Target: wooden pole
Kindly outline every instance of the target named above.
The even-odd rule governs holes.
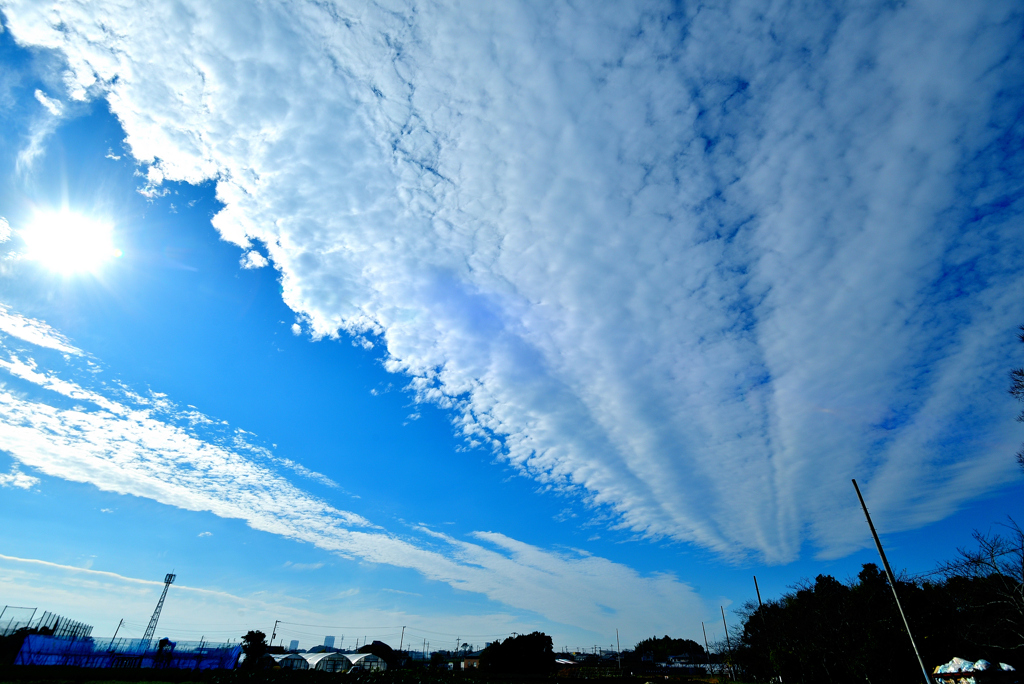
[[[853,479],[853,484],[867,521],[877,549],[883,564],[899,612],[919,665],[926,684],[932,684],[932,681],[923,662],[913,637],[907,620],[898,597],[896,581],[886,557],[879,538],[871,520],[870,516],[857,482]]]

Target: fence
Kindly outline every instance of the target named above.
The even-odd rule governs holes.
[[[234,669],[241,651],[240,645],[218,644],[207,642],[174,642],[167,640],[73,638],[28,634],[15,660],[14,665],[59,665],[98,668],[157,668],[180,669]]]
[[[0,612],[0,636],[6,636],[22,628],[26,628],[30,626],[35,613],[37,609],[33,608],[14,606],[5,606]]]
[[[0,636],[8,636],[21,629],[35,629],[54,636],[80,638],[90,636],[94,627],[83,623],[71,620],[59,615],[47,611],[36,618],[37,608],[10,606],[5,606],[0,612]]]

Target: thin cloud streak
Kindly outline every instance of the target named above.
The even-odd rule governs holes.
[[[68,340],[44,322],[28,318],[14,312],[0,302],[0,332],[27,342],[33,345],[56,350],[65,353],[78,356],[82,355],[82,351],[77,348]]]
[[[276,620],[283,620],[277,634],[285,639],[296,638],[308,644],[316,626],[328,631],[342,625],[392,641],[398,646],[399,628],[382,628],[395,634],[380,634],[382,625],[409,625],[409,634],[418,631],[416,625],[429,625],[435,632],[427,637],[437,643],[445,640],[435,630],[450,632],[454,649],[456,629],[463,635],[497,632],[501,636],[530,628],[530,623],[513,614],[499,612],[475,615],[427,615],[383,610],[377,607],[352,599],[360,594],[359,589],[350,589],[325,599],[322,595],[313,598],[263,591],[250,595],[192,587],[179,576],[165,605],[160,624],[160,633],[183,639],[237,640],[247,631],[254,628],[270,629]],[[163,583],[40,560],[0,555],[0,576],[6,588],[29,604],[74,606],[76,618],[94,625],[99,636],[111,636],[121,617],[128,617],[119,634],[129,636],[141,636]]]
[[[240,431],[231,432],[221,443],[203,437],[200,427],[220,425],[191,409],[180,411],[162,394],[151,400],[129,391],[86,388],[58,377],[55,365],[43,372],[36,361],[20,358],[0,344],[11,360],[0,364],[8,374],[8,387],[0,387],[0,444],[19,464],[51,477],[91,484],[104,491],[140,496],[183,509],[243,520],[254,529],[313,544],[343,557],[415,570],[430,579],[542,616],[555,623],[591,630],[612,624],[600,605],[617,607],[620,624],[647,625],[658,608],[673,606],[670,616],[701,605],[691,589],[669,574],[643,576],[630,568],[602,559],[547,551],[494,534],[478,534],[479,545],[420,528],[419,536],[390,534],[356,513],[340,510],[298,488],[276,472],[244,455],[251,452],[271,463],[280,461],[259,447],[240,448]],[[60,357],[66,372],[72,372],[80,361],[74,357]],[[18,477],[34,479],[14,469],[8,479],[20,487]],[[120,392],[123,398],[109,398],[101,392]],[[96,369],[82,375],[96,381]],[[295,469],[298,464],[290,461],[282,466]]]
[[[377,8],[345,3],[185,4],[179,13],[158,2],[131,6],[18,0],[2,3],[17,41],[61,52],[69,64],[67,98],[105,97],[124,127],[132,155],[154,170],[148,177],[193,182],[214,178],[224,208],[212,221],[223,237],[247,251],[258,241],[281,276],[285,300],[316,336],[377,334],[386,345],[389,370],[407,374],[417,398],[450,408],[470,443],[490,446],[525,474],[614,511],[619,525],[645,535],[694,542],[733,557],[754,553],[773,563],[793,560],[807,540],[821,555],[842,555],[863,544],[848,479],[863,479],[870,505],[905,530],[940,519],[1014,475],[1009,402],[998,390],[1019,316],[1016,293],[1023,291],[1019,130],[1022,19],[1014,2],[877,4],[817,11],[782,3],[683,8],[655,2],[576,9],[561,3],[539,10],[525,4]]]

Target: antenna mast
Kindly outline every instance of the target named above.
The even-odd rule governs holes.
[[[153,639],[157,625],[162,609],[168,590],[169,586],[175,581],[176,575],[172,573],[165,575],[164,587],[153,614],[147,627],[144,635],[143,640],[147,642]]]

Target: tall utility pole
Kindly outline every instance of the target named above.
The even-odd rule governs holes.
[[[621,652],[619,638],[619,632],[616,627],[616,647],[618,666],[619,670],[621,670]]]
[[[926,684],[931,684],[931,679],[924,664],[912,635],[911,631],[898,597],[896,582],[875,529],[872,522],[862,495],[855,479],[852,481],[867,521],[877,549],[883,564],[896,604],[920,667]]]
[[[708,669],[708,674],[711,675],[711,670],[710,651],[708,645],[706,633],[706,629],[703,620],[702,622],[702,631],[704,635],[705,646],[707,659]]]
[[[758,601],[759,611],[761,615],[766,638],[770,644],[772,640],[770,636],[764,611],[756,575],[753,577]],[[772,647],[769,645],[769,655],[774,670],[775,668],[775,659]],[[781,675],[777,675],[780,683],[782,680]]]
[[[147,642],[153,639],[157,625],[167,593],[170,585],[174,582],[176,575],[171,573],[165,575],[164,586],[163,590],[143,637],[143,641]]]
[[[270,641],[269,645],[273,645],[274,640],[276,637],[276,630],[280,620],[275,620],[275,622]]]
[[[732,660],[731,645],[729,637],[728,632],[724,610],[724,606],[720,606],[722,614],[723,621],[723,625],[725,629],[725,634],[727,642],[727,647],[730,657],[730,661]],[[730,662],[730,676],[732,676],[733,668]]]
[[[111,640],[108,650],[113,650],[113,645],[115,641],[120,628],[123,624],[124,620],[123,617],[119,622],[118,626],[115,630],[114,635]]]

